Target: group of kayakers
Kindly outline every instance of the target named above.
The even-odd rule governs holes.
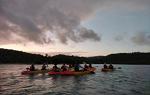
[[[26,68],[27,70],[34,71],[36,70],[34,64],[33,64],[29,67],[31,68]],[[41,70],[46,70],[46,66],[47,65],[43,64]]]
[[[80,64],[67,64],[69,65],[63,64],[60,68],[56,65],[58,64],[54,64],[54,65],[51,70],[52,71],[58,72],[61,71],[78,71],[83,70],[81,71],[86,71],[90,68],[92,68],[92,64],[87,65],[86,63],[83,68]],[[28,67],[27,70],[34,71],[36,70],[34,64],[32,64],[29,69]],[[46,70],[47,68],[46,64],[43,64],[41,70]],[[80,68],[81,68],[81,69],[80,70]]]
[[[83,70],[86,71],[89,69],[87,68],[92,68],[92,65],[90,63],[89,65],[85,64],[83,68],[80,64],[69,64],[68,66],[65,64],[63,64],[60,68],[56,66],[58,65],[56,64],[55,63],[52,69],[52,71],[57,71],[55,72],[64,71],[80,71],[80,67],[81,68],[83,72]]]
[[[108,66],[105,64],[103,66],[104,69],[114,69],[114,66],[111,64]]]
[[[66,65],[68,64],[63,64],[60,68],[56,65],[58,64],[54,64],[54,65],[51,70],[52,71],[58,72],[63,71],[88,71],[90,67],[91,68],[92,68],[92,64],[91,64],[87,65],[89,64],[84,64],[84,67],[83,67],[79,64],[70,64]],[[103,69],[114,69],[114,66],[111,64],[108,66],[105,64],[103,65]],[[34,71],[36,70],[34,64],[32,64],[29,69],[28,67],[27,70]],[[41,70],[47,70],[47,68],[46,64],[43,64]]]

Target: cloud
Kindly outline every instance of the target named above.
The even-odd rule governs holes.
[[[33,42],[39,44],[50,43],[55,42],[56,38],[57,39],[62,43],[67,45],[69,39],[75,42],[82,42],[87,40],[100,41],[101,37],[97,33],[92,30],[82,26],[81,23],[82,21],[86,20],[94,15],[95,15],[98,10],[109,10],[121,8],[138,9],[145,9],[148,5],[149,7],[150,1],[148,0],[97,0],[0,0],[0,39],[2,42],[0,44],[3,43],[7,44],[7,42],[11,42],[12,38],[14,41],[12,42],[16,43],[29,42]],[[51,34],[55,35],[55,38],[51,36],[47,36],[46,34]],[[48,30],[51,33],[47,33]],[[15,38],[17,35],[17,39]]]
[[[20,38],[16,40],[17,43],[20,39],[19,43],[23,38],[23,41],[28,42],[34,42],[40,44],[46,43],[50,43],[56,39],[51,39],[54,37],[46,36],[46,31],[48,31],[54,34],[58,40],[62,43],[67,44],[68,40],[71,40],[75,42],[82,42],[88,39],[90,40],[99,41],[100,37],[92,30],[91,29],[87,29],[80,24],[83,20],[88,18],[89,17],[93,14],[94,14],[97,6],[95,6],[98,1],[98,0],[93,1],[89,0],[83,1],[85,0],[33,0],[4,0],[0,0],[0,19],[3,19],[0,23],[0,39],[5,41],[8,37],[10,40],[14,38],[13,34],[14,35],[16,35]],[[75,34],[79,34],[75,32],[79,32],[80,36]],[[88,36],[83,36],[83,34],[87,35]],[[83,31],[79,31],[83,29],[85,30]],[[91,34],[93,35],[88,35]]]
[[[132,42],[133,42],[138,45],[146,45],[150,46],[150,33],[148,32],[138,32],[131,38]]]
[[[80,28],[80,30],[78,30],[82,32],[79,32],[79,36],[86,39],[92,38],[91,39],[93,38],[94,41],[99,41],[100,39],[100,38],[93,30],[84,28]],[[87,31],[89,32],[86,32]]]

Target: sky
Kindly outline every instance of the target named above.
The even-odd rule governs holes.
[[[106,55],[114,53],[119,53],[142,52],[150,52],[150,0],[0,0],[0,48],[12,49],[21,51],[44,54],[47,53],[50,55],[62,54],[84,56],[91,56]]]

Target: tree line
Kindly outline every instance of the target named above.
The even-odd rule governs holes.
[[[1,47],[0,52],[0,63],[4,64],[5,63],[11,63],[28,64],[34,63],[37,64],[41,64],[45,63],[52,64],[62,64],[64,63],[69,64],[73,64],[80,63],[80,64],[84,63],[101,64],[107,63],[110,64],[150,64],[150,53],[142,53],[138,52],[130,53],[125,53],[111,54],[106,56],[102,56],[86,57],[73,56],[58,54],[60,55],[50,56],[45,56],[38,54],[33,54],[20,51],[6,49],[2,49]]]

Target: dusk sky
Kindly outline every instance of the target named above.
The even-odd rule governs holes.
[[[56,54],[60,53],[74,55],[84,56],[88,56],[107,55],[112,53],[116,53],[145,52],[150,52],[150,0],[0,0],[0,48],[4,48],[24,51],[27,52],[41,53]]]

